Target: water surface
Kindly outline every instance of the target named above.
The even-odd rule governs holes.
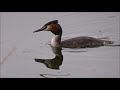
[[[118,12],[1,12],[0,15],[0,26],[1,36],[0,43],[1,47],[0,66],[0,77],[3,78],[97,78],[95,77],[102,78],[118,78],[120,77],[119,73],[119,67],[120,63],[119,59],[120,47],[118,46],[114,47],[110,46],[105,46],[97,48],[74,49],[70,49],[64,48],[61,50],[59,50],[51,48],[49,44],[51,39],[53,35],[51,32],[46,32],[34,33],[32,32],[42,27],[45,23],[55,19],[59,20],[59,22],[63,29],[63,33],[62,40],[63,40],[74,37],[81,36],[90,36],[98,38],[107,38],[105,39],[114,41],[114,44],[120,44],[119,36],[120,34],[119,29],[120,31],[119,25],[120,25],[119,21],[120,13]]]

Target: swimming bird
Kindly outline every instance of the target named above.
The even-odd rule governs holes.
[[[57,47],[68,48],[89,48],[98,47],[106,45],[113,44],[113,42],[111,41],[104,40],[92,37],[85,36],[77,37],[69,39],[62,41],[61,42],[62,32],[62,28],[58,22],[58,20],[55,20],[51,21],[47,23],[41,28],[33,32],[33,33],[41,31],[51,31],[54,35],[54,36],[51,41],[50,45],[53,47]]]

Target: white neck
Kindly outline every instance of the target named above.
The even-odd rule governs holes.
[[[52,38],[51,42],[51,46],[56,47],[61,47],[61,35],[56,35]]]

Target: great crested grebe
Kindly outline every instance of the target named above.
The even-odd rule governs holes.
[[[51,21],[45,24],[42,28],[35,31],[33,32],[46,31],[50,31],[55,35],[52,39],[51,41],[51,45],[52,47],[56,47],[71,48],[90,48],[102,46],[112,44],[114,43],[112,41],[108,41],[95,38],[91,37],[77,37],[62,41],[61,40],[62,33],[62,29],[60,25],[58,24],[58,20],[54,20],[52,21]]]

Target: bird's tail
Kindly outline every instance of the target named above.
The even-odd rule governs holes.
[[[113,41],[108,40],[106,40],[110,38],[107,37],[103,37],[101,38],[97,38],[103,41],[104,46],[120,46],[120,44],[115,45]]]
[[[104,45],[110,45],[115,43],[112,41],[103,40]]]
[[[115,44],[113,43],[115,42],[111,41],[104,40],[104,46],[120,46],[120,44]]]

